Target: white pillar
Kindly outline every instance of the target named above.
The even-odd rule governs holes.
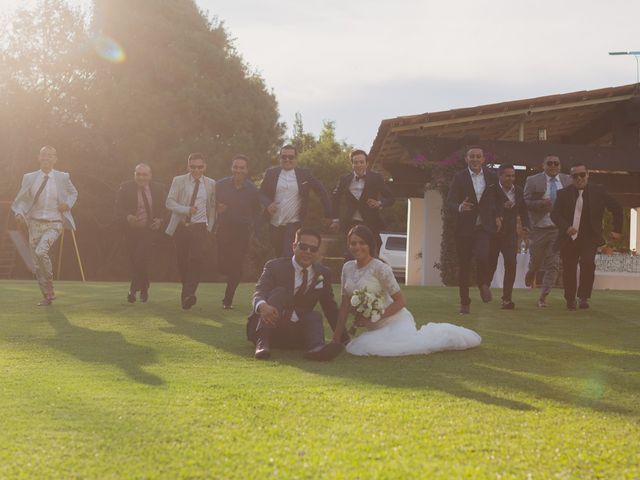
[[[443,202],[442,196],[440,192],[436,190],[427,190],[424,195],[425,207],[424,214],[424,229],[422,254],[422,262],[423,266],[422,270],[423,280],[422,285],[433,286],[442,286],[441,271],[433,266],[440,263],[441,249],[441,245],[443,230],[442,212]]]
[[[405,284],[414,286],[423,285],[423,275],[422,273],[423,263],[420,258],[423,247],[423,240],[425,228],[425,198],[408,198],[408,204],[407,227],[407,248],[406,267]]]
[[[630,212],[630,244],[629,246],[630,250],[634,250],[640,253],[640,208],[632,208]]]

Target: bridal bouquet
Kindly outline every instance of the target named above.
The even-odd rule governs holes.
[[[380,320],[383,312],[384,312],[384,304],[382,296],[368,291],[365,286],[365,288],[354,291],[350,300],[350,303],[356,315],[356,320],[349,332],[353,334],[358,326],[358,319],[364,317],[368,318],[372,322],[376,322]]]

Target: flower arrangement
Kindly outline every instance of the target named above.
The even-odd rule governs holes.
[[[353,334],[358,326],[359,320],[365,318],[374,323],[380,320],[383,312],[384,312],[384,304],[382,296],[369,291],[366,288],[355,290],[351,296],[350,303],[356,316],[356,320],[348,333]]]

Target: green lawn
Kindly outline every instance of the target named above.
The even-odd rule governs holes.
[[[221,310],[222,284],[206,284],[199,287],[199,304],[186,313],[179,308],[176,284],[153,284],[150,304],[126,304],[126,284],[60,282],[57,287],[58,301],[50,308],[35,307],[39,295],[35,282],[0,282],[0,427],[0,478],[553,478],[640,478],[640,295],[636,292],[595,292],[591,311],[567,312],[559,291],[553,292],[550,309],[536,309],[534,292],[516,290],[516,311],[501,311],[496,303],[486,306],[474,298],[471,316],[457,317],[456,289],[405,288],[409,305],[419,323],[430,321],[460,322],[482,334],[483,346],[474,350],[400,358],[357,358],[344,354],[328,365],[303,361],[299,352],[275,351],[271,362],[257,362],[244,335],[244,319],[249,308],[251,285],[240,287],[236,311]]]

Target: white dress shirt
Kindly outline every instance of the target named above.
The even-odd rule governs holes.
[[[486,182],[484,177],[484,173],[481,168],[480,173],[475,173],[469,168],[470,174],[477,200],[477,202],[480,202],[484,191],[486,187]]]
[[[365,183],[365,179],[361,177],[358,181],[358,177],[354,172],[351,182],[349,186],[349,190],[352,195],[358,200],[360,200],[364,189]],[[363,218],[359,210],[360,209],[356,209],[352,217],[352,220],[359,221],[363,221]]]
[[[512,185],[510,191],[506,191],[504,187],[500,182],[500,186],[502,190],[507,197],[509,201],[513,202],[515,205],[516,200],[515,193],[515,185]]]
[[[207,195],[206,188],[204,182],[204,177],[199,178],[199,186],[197,195],[195,201],[194,205],[197,209],[196,213],[191,216],[191,223],[207,223]],[[192,187],[191,191],[189,199],[193,193],[193,189],[195,188],[195,178],[190,174],[189,180]]]
[[[274,226],[280,226],[292,223],[298,222],[300,217],[301,200],[299,194],[297,178],[295,173],[295,169],[288,170],[282,169],[279,175],[276,188],[275,201],[277,205],[277,210],[271,217],[270,223]]]
[[[56,183],[54,177],[54,170],[51,170],[47,175],[41,169],[31,188],[31,193],[34,198],[46,175],[50,177],[45,187],[41,193],[37,201],[29,213],[29,217],[35,219],[51,221],[62,221],[62,216],[58,209],[58,195]]]

